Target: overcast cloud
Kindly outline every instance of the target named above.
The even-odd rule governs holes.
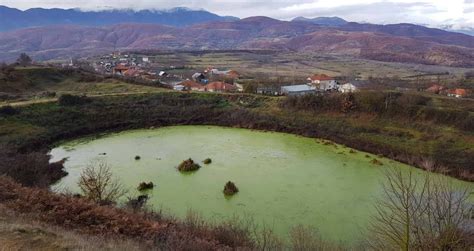
[[[397,23],[406,22],[429,25],[427,26],[454,25],[460,27],[474,27],[474,0],[417,0],[413,1],[405,0],[287,0],[257,0],[253,1],[235,0],[167,0],[163,1],[151,0],[83,0],[79,1],[41,0],[0,0],[0,4],[21,9],[26,9],[35,7],[52,8],[77,8],[92,10],[111,8],[154,9],[167,9],[175,7],[186,7],[196,9],[204,9],[222,15],[228,15],[240,17],[257,16],[266,16],[286,20],[299,16],[311,17],[324,16],[338,16],[350,21],[378,23]]]

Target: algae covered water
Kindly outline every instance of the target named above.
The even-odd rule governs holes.
[[[384,179],[383,170],[390,167],[400,168],[405,171],[413,170],[417,175],[423,175],[421,171],[399,163],[338,145],[324,143],[316,139],[281,133],[262,132],[242,129],[207,126],[177,126],[157,129],[129,131],[107,135],[96,139],[84,139],[66,143],[52,150],[52,161],[68,158],[65,164],[68,175],[51,188],[59,191],[66,189],[72,192],[79,192],[77,184],[81,171],[88,165],[102,161],[108,164],[117,178],[129,189],[129,196],[140,195],[136,188],[140,182],[154,182],[155,188],[147,193],[151,196],[149,203],[153,208],[183,218],[189,209],[199,213],[209,220],[218,221],[236,217],[253,220],[256,224],[272,228],[280,236],[285,237],[293,226],[300,224],[312,226],[317,229],[323,238],[349,243],[354,243],[362,239],[370,217],[374,213],[373,204],[375,199],[381,195],[381,183]],[[188,157],[199,163],[209,157],[213,162],[208,165],[200,163],[202,168],[192,174],[182,174],[175,168]],[[223,196],[223,187],[230,180],[237,185],[239,192],[231,198]],[[382,162],[383,166],[370,163],[375,157]],[[455,183],[472,186],[471,184],[452,179]]]

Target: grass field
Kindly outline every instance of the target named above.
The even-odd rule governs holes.
[[[423,78],[428,80],[433,79],[438,79],[437,74],[442,74],[449,73],[449,75],[442,75],[443,81],[452,81],[463,76],[470,69],[464,68],[460,68],[400,63],[392,63],[369,60],[357,59],[336,55],[307,54],[287,52],[261,51],[210,51],[208,52],[159,52],[147,54],[156,67],[161,68],[166,68],[170,66],[184,66],[186,70],[172,70],[173,73],[181,74],[190,70],[202,70],[210,66],[225,69],[233,69],[250,76],[262,75],[275,76],[286,76],[290,78],[300,79],[318,73],[322,73],[334,76],[348,76],[355,75],[362,79],[366,79],[370,77],[397,77],[410,79],[421,75],[425,75]]]
[[[157,87],[131,84],[114,79],[109,79],[95,78],[80,72],[72,72],[59,69],[44,67],[18,67],[13,71],[8,73],[0,72],[0,105],[13,104],[11,105],[48,102],[56,100],[61,94],[68,94],[94,96],[122,94],[143,93],[154,93],[169,90]]]

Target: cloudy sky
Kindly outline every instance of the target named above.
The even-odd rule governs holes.
[[[350,21],[380,23],[392,23],[409,22],[431,26],[450,25],[469,27],[474,27],[474,0],[416,0],[412,1],[406,0],[256,0],[252,1],[238,0],[112,0],[83,0],[79,1],[63,0],[0,0],[0,4],[21,9],[26,9],[34,7],[53,8],[74,8],[78,7],[82,9],[93,10],[108,8],[158,9],[166,9],[176,7],[186,7],[196,9],[205,9],[221,15],[229,15],[241,17],[256,16],[262,15],[285,20],[300,16],[312,17],[323,16],[339,16]]]

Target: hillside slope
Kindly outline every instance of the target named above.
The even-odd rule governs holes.
[[[253,17],[231,22],[214,22],[185,27],[175,27],[152,24],[122,24],[102,27],[62,26],[30,28],[11,32],[0,33],[0,60],[13,61],[21,51],[32,55],[38,60],[90,55],[109,52],[119,49],[123,50],[134,49],[198,50],[205,49],[217,50],[222,49],[270,49],[288,51],[297,51],[340,54],[375,60],[471,67],[474,66],[474,37],[466,35],[441,31],[431,33],[425,30],[396,28],[387,30],[367,28],[372,31],[351,31],[351,26],[325,27],[307,22],[287,22],[264,17]]]

